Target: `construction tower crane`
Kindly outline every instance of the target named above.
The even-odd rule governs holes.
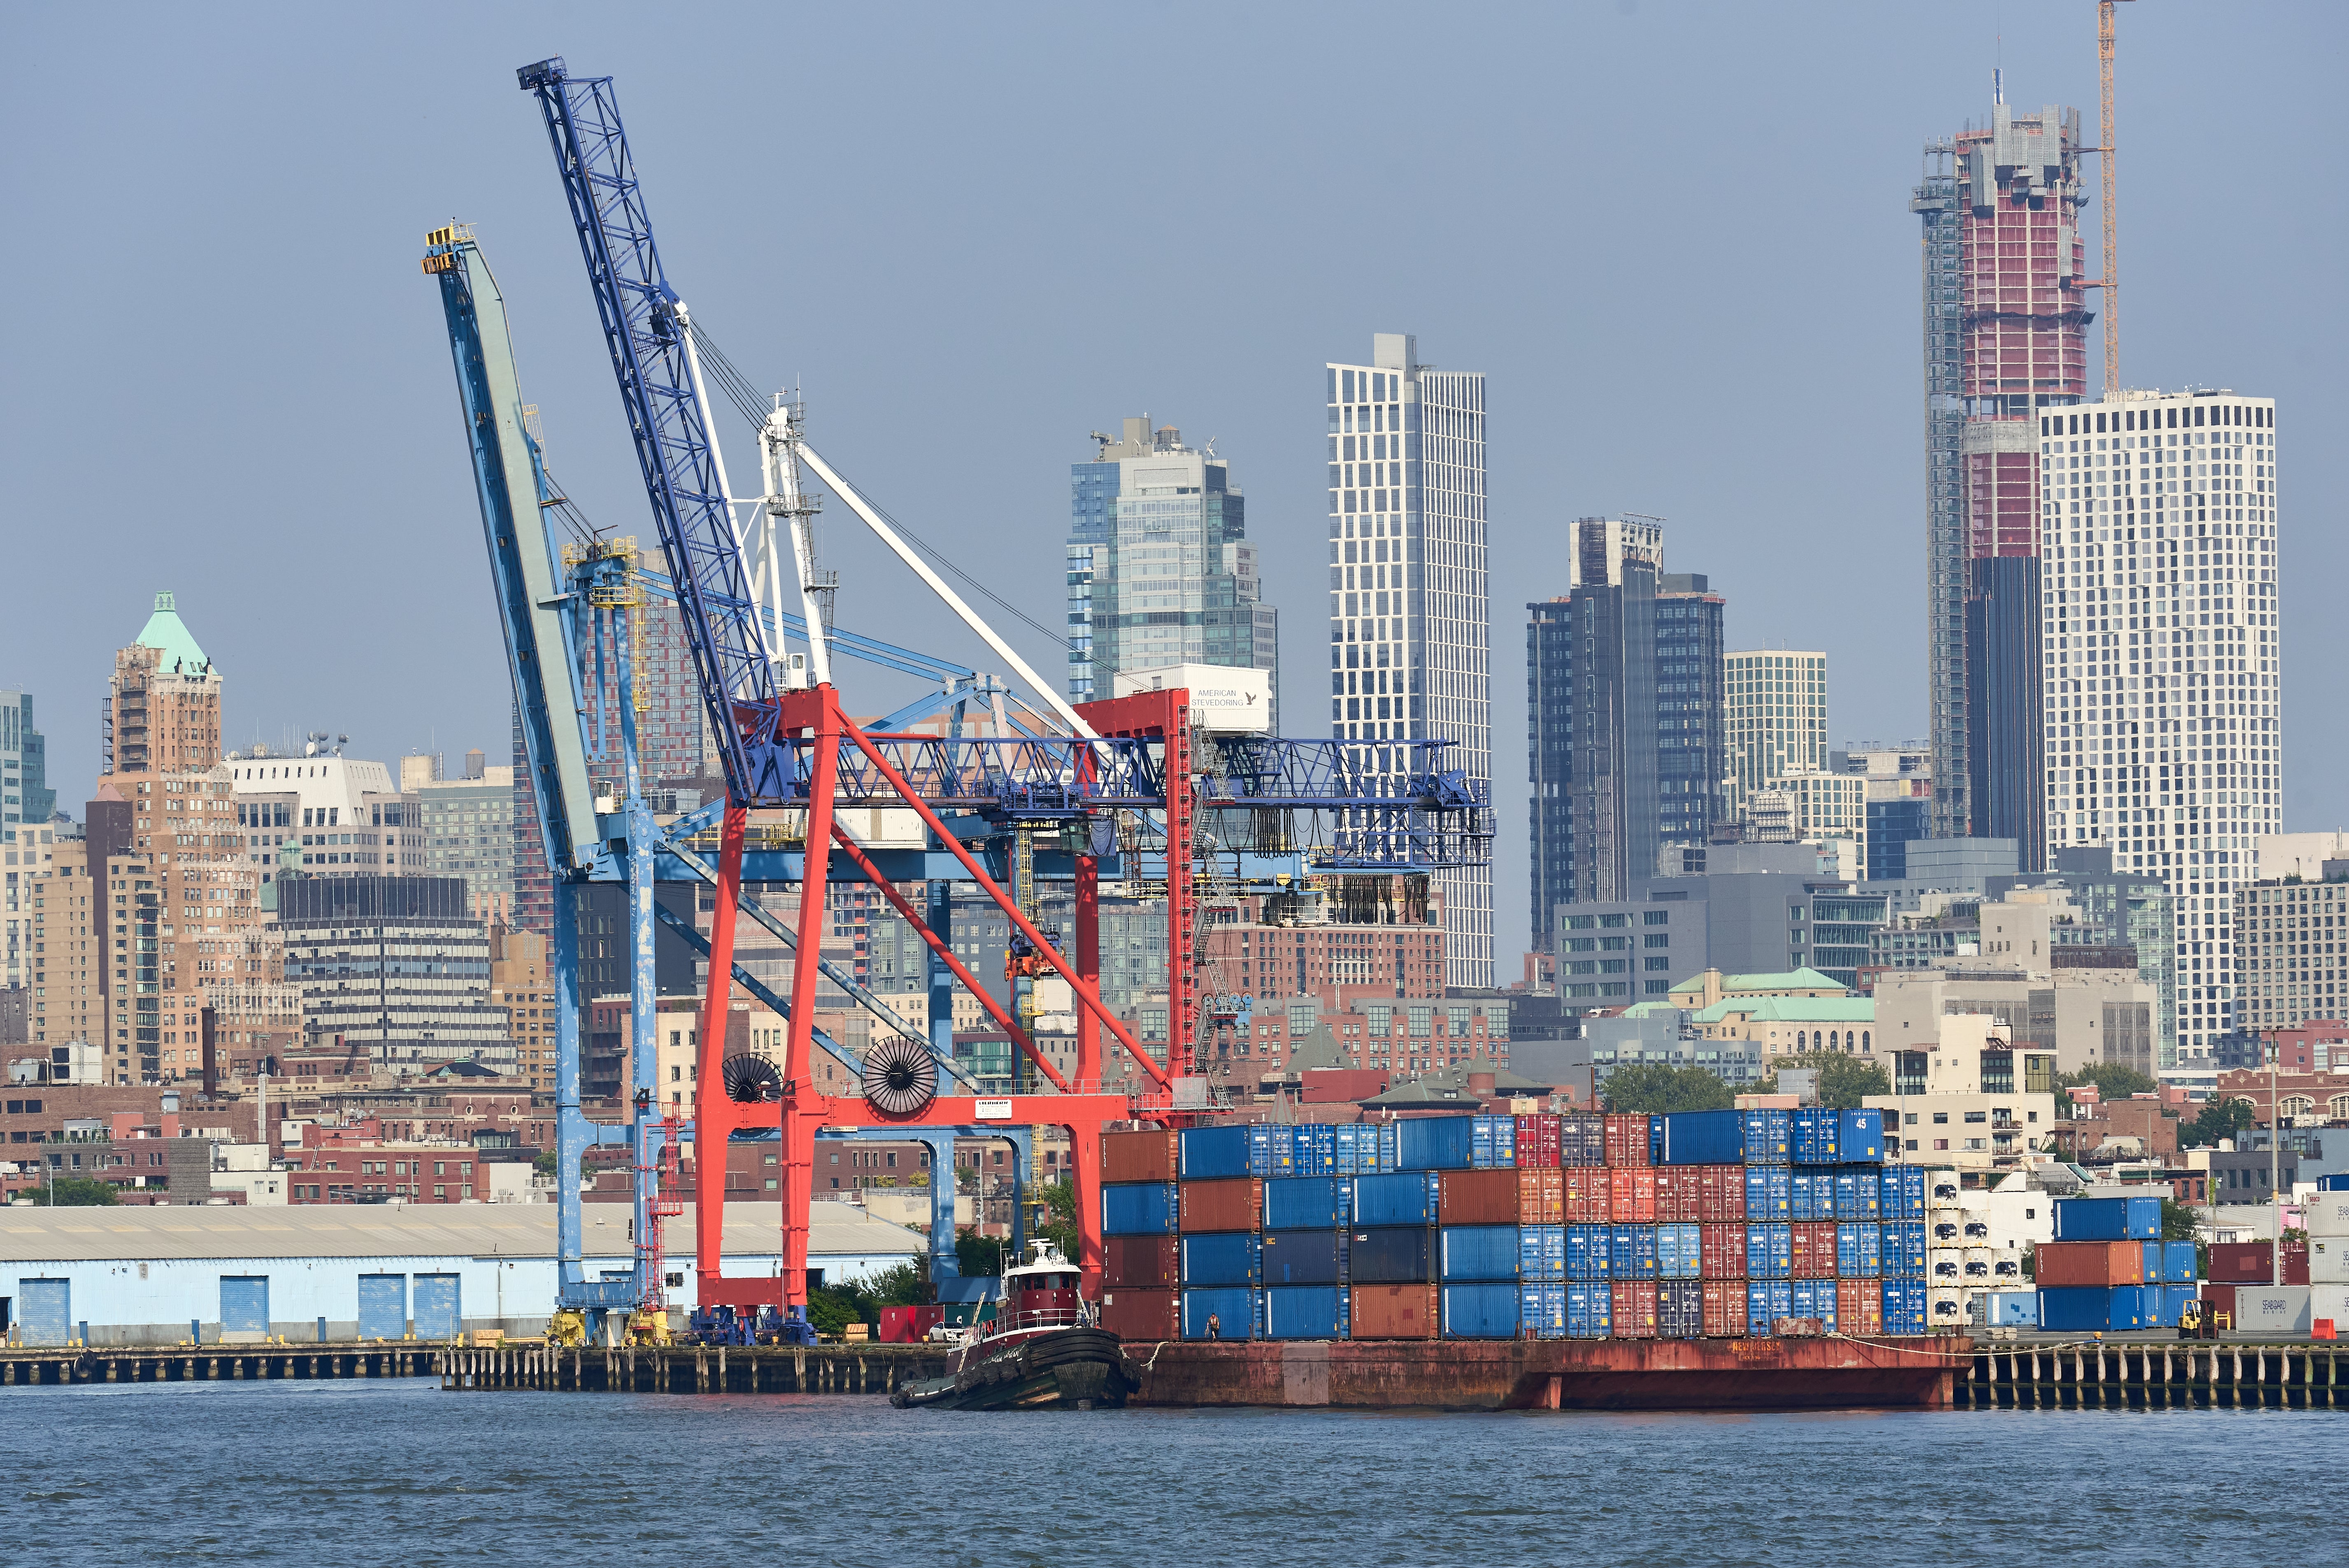
[[[2116,0],[2098,0],[2098,49],[2100,88],[2100,142],[2102,187],[2104,345],[2105,350],[2104,396],[2116,398],[2121,389],[2119,375],[2119,320],[2117,267],[2117,233],[2116,137],[2115,86]]]

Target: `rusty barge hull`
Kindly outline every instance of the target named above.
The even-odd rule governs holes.
[[[1956,1380],[1970,1366],[1971,1341],[1960,1335],[1893,1339],[1791,1338],[1687,1340],[1376,1341],[1128,1344],[1126,1353],[1141,1384],[1132,1405],[1485,1410],[1521,1409],[1743,1411],[1872,1408],[1951,1408]]]

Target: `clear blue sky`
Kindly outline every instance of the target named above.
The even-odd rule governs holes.
[[[1202,6],[16,6],[0,39],[13,322],[0,425],[7,483],[0,680],[36,693],[61,797],[78,810],[96,768],[96,709],[112,650],[133,636],[162,587],[226,674],[232,744],[334,729],[367,756],[508,746],[508,697],[436,292],[416,265],[428,227],[470,221],[502,278],[556,470],[595,519],[651,537],[543,136],[513,67],[560,52],[578,74],[615,73],[672,279],[746,372],[805,388],[812,440],[862,485],[1048,625],[1059,624],[1068,463],[1089,455],[1085,431],[1145,410],[1230,458],[1283,615],[1291,713],[1316,713],[1322,609],[1321,362],[1366,355],[1372,331],[1415,331],[1423,358],[1489,374],[1501,971],[1524,942],[1522,604],[1561,588],[1560,524],[1627,508],[1665,516],[1669,568],[1705,572],[1728,597],[1732,644],[1826,649],[1836,740],[1922,732],[1921,432],[1916,220],[1905,210],[1923,142],[1988,114],[1992,65],[2002,57],[2011,101],[2095,107],[2095,5],[2091,4]],[[2143,3],[2121,11],[2126,377],[2133,385],[2220,384],[2282,400],[2288,827],[2338,826],[2349,752],[2329,701],[2349,647],[2333,599],[2348,562],[2333,460],[2343,398],[2344,7]],[[834,509],[824,546],[843,575],[842,624],[980,661],[969,639],[946,631]],[[902,689],[851,665],[851,702],[879,709]],[[1057,649],[1025,635],[1031,662],[1057,670]]]

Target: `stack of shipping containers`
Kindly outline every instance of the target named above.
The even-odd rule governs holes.
[[[1885,1164],[1879,1112],[1804,1109],[1639,1115],[1588,1114],[1423,1117],[1375,1126],[1227,1127],[1105,1135],[1102,1140],[1103,1323],[1127,1339],[1697,1338],[1775,1334],[1790,1319],[1804,1331],[1873,1335],[1928,1333],[1927,1170]]]
[[[2034,1254],[2035,1327],[2050,1333],[2119,1332],[2178,1326],[2186,1302],[2197,1297],[2197,1252],[2192,1241],[2162,1241],[2159,1197],[2061,1198],[2054,1203],[2055,1241],[2037,1246]],[[2002,1293],[1990,1303],[1991,1322],[2002,1326],[2024,1326],[2022,1303],[2014,1293]]]

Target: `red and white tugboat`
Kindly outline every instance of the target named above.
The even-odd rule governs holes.
[[[1032,1241],[1033,1261],[1005,1268],[994,1322],[972,1325],[950,1352],[946,1376],[902,1386],[891,1397],[895,1407],[965,1409],[1073,1408],[1121,1406],[1139,1384],[1127,1366],[1119,1336],[1100,1327],[1080,1293],[1080,1271],[1052,1241]]]

